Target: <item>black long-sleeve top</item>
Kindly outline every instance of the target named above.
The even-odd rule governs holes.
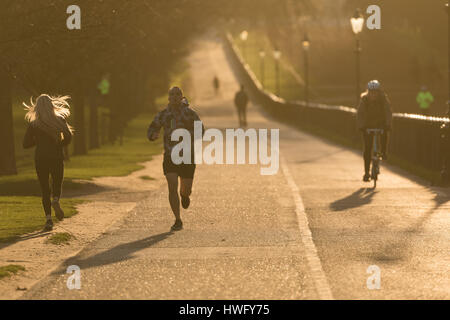
[[[23,148],[30,148],[36,146],[35,154],[35,158],[51,158],[64,159],[63,147],[71,143],[72,137],[72,133],[68,130],[62,131],[63,137],[59,143],[46,132],[30,123],[26,131],[23,142]]]

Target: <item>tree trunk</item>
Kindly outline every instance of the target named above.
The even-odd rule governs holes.
[[[0,151],[0,175],[8,175],[17,174],[15,158],[14,133],[13,125],[12,102],[12,79],[5,69],[0,68]]]
[[[99,132],[98,127],[99,123],[98,116],[98,100],[93,97],[92,97],[89,102],[89,109],[90,113],[89,124],[89,145],[90,149],[94,149],[99,147]]]
[[[108,107],[110,111],[109,114],[108,137],[110,143],[114,144],[117,139],[119,135],[121,116],[121,109],[125,105],[122,103],[124,86],[123,79],[122,77],[118,75],[118,72],[114,72],[111,77],[111,88],[110,93],[108,96]]]
[[[86,143],[85,128],[84,98],[83,91],[80,87],[79,89],[75,90],[73,95],[74,115],[74,125],[75,129],[74,140],[74,155],[82,155],[87,153]]]

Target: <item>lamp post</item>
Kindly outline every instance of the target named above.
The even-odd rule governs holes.
[[[248,38],[248,32],[245,30],[243,30],[240,34],[240,39],[242,40],[243,44],[243,55],[245,60],[247,59],[246,52],[246,42]]]
[[[350,20],[352,26],[352,30],[355,36],[356,42],[356,47],[355,51],[356,57],[356,105],[358,105],[360,97],[361,92],[360,91],[360,54],[362,50],[360,44],[359,34],[362,32],[364,23],[364,18],[359,9],[357,9],[354,15]]]
[[[305,75],[304,73],[305,79],[305,98],[306,106],[308,106],[309,102],[309,63],[308,54],[310,47],[310,42],[308,37],[306,33],[305,36],[302,42],[302,48],[304,52],[304,61]]]
[[[447,113],[450,118],[450,18],[449,3],[446,3],[445,5],[445,9],[447,13],[448,17],[448,28],[447,26],[448,32],[448,99],[447,101],[448,109]]]
[[[265,57],[266,54],[264,50],[260,50],[259,52],[260,60],[260,77],[262,86],[264,89],[265,76],[264,72],[265,67],[264,63]]]
[[[281,50],[280,52],[277,48],[273,51],[273,55],[275,60],[275,64],[276,82],[276,94],[279,98],[280,94],[280,83],[279,64],[279,60],[281,56]]]

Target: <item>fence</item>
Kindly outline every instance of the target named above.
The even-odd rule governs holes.
[[[302,101],[287,101],[264,90],[261,84],[250,68],[244,61],[239,51],[236,47],[230,34],[226,34],[225,47],[236,72],[241,81],[246,87],[252,99],[260,104],[266,112],[276,119],[291,125],[309,128],[317,128],[328,136],[333,136],[345,141],[354,146],[360,146],[359,133],[356,126],[356,110],[350,107],[342,106],[335,106],[309,102],[308,104]],[[436,173],[441,170],[443,153],[440,128],[442,124],[450,122],[448,118],[426,117],[421,115],[393,113],[393,129],[390,135],[390,153],[398,158]]]

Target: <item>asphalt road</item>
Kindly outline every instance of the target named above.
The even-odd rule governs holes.
[[[444,189],[430,187],[424,182],[397,169],[383,166],[377,190],[362,182],[363,164],[360,153],[327,142],[266,118],[255,105],[250,105],[248,114],[249,128],[280,128],[280,167],[276,175],[260,175],[261,165],[197,165],[191,207],[182,211],[184,230],[174,233],[168,231],[174,220],[168,203],[162,170],[157,182],[162,186],[142,201],[123,223],[108,232],[31,289],[22,298],[29,299],[339,299],[450,299],[450,193]],[[237,128],[237,117],[232,100],[239,85],[228,63],[220,42],[208,38],[198,41],[190,56],[191,78],[186,92],[207,128]],[[65,271],[68,265],[78,265],[81,270],[81,290],[69,290],[65,284],[69,276]],[[371,275],[366,271],[371,266],[379,271],[379,289],[368,288],[367,280]],[[221,81],[220,93],[216,96],[211,84],[215,74]]]

